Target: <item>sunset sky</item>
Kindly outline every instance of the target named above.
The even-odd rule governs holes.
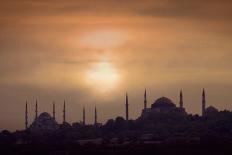
[[[128,92],[129,100],[129,117],[135,119],[140,115],[143,107],[143,94],[146,87],[147,91],[149,107],[158,97],[165,96],[171,98],[178,106],[179,98],[179,91],[183,89],[184,105],[188,113],[201,114],[201,97],[202,89],[206,88],[207,105],[211,105],[221,110],[227,109],[232,111],[232,1],[226,0],[90,0],[1,0],[0,7],[0,130],[5,129],[11,130],[24,129],[25,101],[29,102],[29,123],[33,122],[35,101],[37,99],[40,113],[44,111],[52,113],[52,101],[56,102],[56,111],[58,122],[62,122],[62,107],[65,99],[67,103],[67,119],[70,123],[82,120],[82,109],[85,105],[87,123],[92,123],[94,119],[94,108],[96,104],[98,111],[98,121],[104,123],[107,119],[125,115],[125,93]]]

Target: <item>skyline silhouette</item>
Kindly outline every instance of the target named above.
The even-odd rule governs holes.
[[[99,123],[97,120],[98,119],[97,112],[97,107],[95,104],[94,111],[94,115],[93,120],[95,121],[91,121],[94,123],[90,123],[90,122],[86,124],[85,117],[86,119],[85,108],[86,107],[83,107],[82,116],[82,120],[77,120],[73,122],[66,121],[66,103],[64,99],[62,114],[63,113],[62,118],[63,116],[63,121],[62,119],[63,124],[65,123],[69,123],[71,124],[76,123],[80,123],[84,125],[91,124],[95,125]],[[202,97],[201,108],[201,115],[199,116],[204,116],[206,109],[209,108],[217,110],[218,109],[211,105],[207,105],[206,100],[206,95],[204,87],[202,93],[201,99]],[[127,121],[135,119],[134,120],[139,119],[137,118],[130,118],[129,115],[129,97],[127,92],[126,91],[125,102],[125,114],[122,116],[115,116],[118,117],[125,117],[123,118]],[[184,105],[184,98],[182,89],[181,88],[179,95],[179,105],[177,105],[174,102],[175,106],[179,106],[180,109],[184,109],[184,112],[186,109]],[[141,110],[141,111],[145,111],[149,109],[151,107],[147,106],[147,89],[145,89],[144,94],[144,99],[143,106],[144,106]],[[26,99],[25,110],[25,129],[29,128],[28,127],[28,102]],[[55,103],[53,100],[52,105],[52,112],[46,111],[41,111],[40,114],[45,113],[43,112],[50,113],[53,119],[57,121],[55,115]],[[35,109],[35,118],[32,122],[37,119],[38,115],[38,103],[36,98]],[[100,122],[100,124],[104,124],[107,122]],[[230,111],[230,109],[223,109],[226,110]],[[112,117],[111,117],[106,120],[112,119]],[[162,96],[161,98],[167,98],[163,96]],[[195,115],[196,114],[188,113],[189,114]],[[152,102],[151,106],[153,104]],[[103,113],[102,115],[104,115]]]
[[[45,155],[58,154],[122,154],[132,155],[141,154],[201,154],[205,155],[232,154],[232,50],[232,1],[224,0],[90,0],[2,0],[0,7],[0,148],[0,154],[41,154]]]
[[[123,1],[107,0],[90,1],[80,0],[60,0],[56,3],[50,0],[46,1],[42,0],[33,1],[23,0],[18,0],[2,1],[0,8],[0,71],[1,75],[0,82],[0,122],[1,126],[0,130],[6,128],[10,130],[22,128],[23,115],[25,100],[32,104],[38,98],[41,110],[50,109],[50,105],[53,100],[57,100],[57,115],[62,109],[61,103],[65,98],[69,104],[67,120],[74,121],[81,118],[82,109],[84,105],[87,111],[96,104],[103,115],[97,120],[104,122],[110,117],[114,117],[125,114],[122,110],[123,96],[126,90],[130,95],[130,118],[138,118],[143,100],[141,95],[146,87],[149,91],[148,100],[149,105],[157,98],[161,96],[168,96],[178,104],[179,89],[183,89],[185,96],[186,108],[189,113],[201,115],[201,107],[199,98],[202,87],[206,88],[209,96],[208,102],[219,110],[232,109],[232,101],[231,92],[232,88],[231,33],[231,2],[226,0],[200,1],[190,0],[186,1],[180,0],[175,2],[168,0],[149,0],[145,2],[137,0],[131,2],[127,0]],[[92,121],[92,117],[86,117],[86,122]],[[62,116],[58,115],[57,120],[62,120]]]
[[[179,93],[179,105],[176,105],[170,98],[162,96],[157,99],[149,106],[147,106],[147,91],[145,88],[143,107],[141,110],[141,115],[135,119],[130,119],[129,96],[126,91],[124,108],[125,116],[118,116],[115,118],[109,118],[106,123],[99,123],[98,119],[97,106],[95,106],[93,111],[94,115],[94,123],[90,124],[85,124],[85,108],[83,108],[83,121],[75,122],[71,123],[66,120],[67,109],[67,102],[63,101],[63,120],[60,124],[55,118],[55,105],[53,101],[52,108],[53,116],[46,112],[39,113],[39,108],[37,100],[35,105],[34,118],[33,122],[28,124],[28,102],[25,103],[25,129],[12,132],[6,130],[0,131],[0,145],[4,146],[2,152],[10,154],[17,152],[18,153],[28,154],[34,147],[40,151],[34,154],[43,153],[43,154],[59,152],[66,153],[82,152],[89,154],[93,148],[94,152],[109,153],[115,153],[119,151],[122,153],[137,153],[141,151],[144,153],[161,152],[165,147],[165,154],[173,153],[173,149],[178,152],[183,152],[203,154],[212,152],[217,153],[227,153],[232,152],[230,148],[232,140],[232,111],[226,110],[220,111],[214,107],[207,104],[207,92],[203,88],[201,106],[202,116],[187,113],[185,109],[184,95],[181,89]],[[23,148],[23,152],[19,151]],[[218,146],[213,148],[211,146]]]
[[[128,93],[126,93],[126,99],[119,104],[120,109],[118,109],[118,113],[114,115],[108,115],[108,117],[106,117],[104,109],[105,104],[96,103],[95,105],[88,105],[86,109],[86,104],[82,107],[75,109],[72,107],[74,103],[68,104],[68,122],[70,123],[79,122],[83,121],[84,116],[83,115],[83,109],[84,107],[88,112],[88,113],[85,117],[85,123],[88,124],[95,124],[94,107],[95,106],[96,107],[97,106],[100,112],[99,117],[99,122],[104,124],[110,118],[115,118],[119,116],[123,116],[126,120],[126,109],[124,105],[125,105],[128,100]],[[37,118],[39,114],[43,112],[47,112],[51,114],[51,116],[55,115],[57,121],[60,122],[66,121],[66,111],[64,111],[65,104],[65,100],[63,101],[63,105],[61,109],[62,104],[56,101],[56,104],[54,100],[50,104],[46,104],[47,109],[43,107],[44,105],[42,102],[38,103],[38,99],[35,99],[35,103],[26,101],[27,110],[27,122],[32,123],[34,119],[32,118]],[[130,119],[134,119],[135,120],[140,116],[141,112],[141,111],[145,106],[149,107],[156,99],[160,97],[159,95],[155,98],[151,100],[150,98],[151,94],[149,93],[148,92],[149,97],[147,97],[147,89],[145,89],[144,95],[140,95],[139,99],[142,101],[138,102],[138,101],[133,103],[132,99],[128,105],[128,110],[130,114]],[[190,106],[188,102],[186,103],[185,101],[185,108],[188,114],[197,114],[201,116],[203,113],[202,109],[208,105],[205,105],[201,104],[202,100],[198,99],[199,102],[195,104],[197,104],[199,108],[198,111],[201,111],[197,113],[192,113],[190,109],[191,109],[191,104]],[[183,90],[181,89],[179,95],[176,95],[177,99],[173,102],[177,105],[181,106],[184,99],[183,98],[187,98],[183,94]],[[24,126],[20,122],[19,125],[12,129],[2,127],[1,131],[2,130],[7,129],[7,130],[14,131],[20,129],[24,129]],[[217,110],[229,110],[231,109],[225,107],[219,109],[216,105]],[[74,112],[74,119],[70,119],[70,113],[73,114]],[[135,107],[139,107],[138,111],[135,114],[134,109]],[[214,107],[216,106],[210,103],[207,104]],[[57,108],[55,111],[53,108],[56,105]],[[22,121],[21,122],[23,122],[23,117],[20,117]],[[38,110],[38,104],[40,108],[39,112]],[[131,99],[134,96],[130,96]],[[34,110],[35,114],[32,114]],[[210,101],[210,95],[208,98],[209,98]],[[179,100],[182,98],[182,100],[183,101]],[[59,112],[58,114],[57,112],[58,110]],[[204,88],[203,91],[204,93]],[[163,96],[165,95],[160,95]],[[14,122],[9,122],[12,123]]]

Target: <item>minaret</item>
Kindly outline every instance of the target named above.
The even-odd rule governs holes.
[[[182,89],[180,92],[180,100],[179,104],[180,108],[183,108],[183,98]]]
[[[55,121],[55,102],[53,102],[53,118]]]
[[[28,127],[28,113],[27,102],[26,100],[25,113],[25,128],[27,131]]]
[[[146,90],[145,88],[144,99],[144,108],[146,111],[147,107],[147,97]]]
[[[95,119],[94,124],[97,125],[97,109],[95,105]]]
[[[37,119],[38,115],[38,110],[37,99],[36,101],[35,114],[35,119]]]
[[[206,115],[205,114],[206,103],[205,94],[205,90],[203,88],[202,99],[202,116]]]
[[[128,94],[126,92],[126,121],[128,121],[129,111],[128,106],[129,108],[128,99]]]
[[[63,112],[63,125],[66,121],[66,110],[65,107],[66,109],[65,105],[65,101],[64,99]]]
[[[83,109],[83,124],[85,127],[85,106]]]

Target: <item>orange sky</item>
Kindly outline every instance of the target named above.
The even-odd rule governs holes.
[[[140,0],[41,0],[34,1],[30,0],[2,0],[0,7],[0,107],[0,130],[5,128],[11,130],[24,128],[24,110],[25,100],[29,101],[30,123],[33,119],[35,99],[38,99],[40,112],[45,111],[51,112],[53,99],[57,104],[57,113],[58,121],[61,122],[63,100],[67,99],[67,120],[71,122],[80,121],[82,117],[82,106],[86,107],[88,123],[93,123],[94,105],[97,105],[99,113],[99,121],[104,122],[109,118],[113,118],[119,115],[124,116],[124,110],[125,91],[129,93],[130,117],[135,118],[140,115],[143,104],[143,92],[147,87],[149,105],[153,103],[155,99],[161,96],[168,96],[178,105],[179,90],[183,89],[186,110],[190,113],[200,113],[201,91],[204,86],[207,93],[207,103],[221,110],[226,109],[232,110],[232,71],[232,28],[232,2],[225,0]],[[106,71],[101,74],[101,70]],[[105,78],[101,80],[103,74]]]

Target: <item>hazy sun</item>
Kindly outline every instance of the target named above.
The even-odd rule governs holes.
[[[86,32],[79,35],[81,36],[79,42],[81,46],[84,46],[90,48],[112,48],[117,47],[123,44],[127,39],[126,33],[124,31],[118,30],[96,30],[98,31],[94,31]]]
[[[86,73],[86,79],[87,83],[95,88],[100,91],[107,91],[114,88],[118,85],[119,79],[119,75],[116,69],[111,63],[107,62],[99,62],[101,63],[94,64]]]

